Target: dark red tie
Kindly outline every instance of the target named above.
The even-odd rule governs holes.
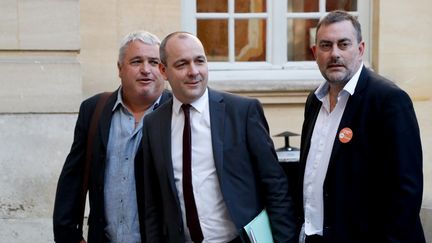
[[[193,191],[191,169],[191,138],[190,115],[190,104],[184,104],[180,107],[182,107],[184,114],[185,122],[184,120],[183,141],[183,193],[186,212],[186,219],[192,241],[195,243],[201,243],[203,240],[203,236],[200,225],[195,202]]]

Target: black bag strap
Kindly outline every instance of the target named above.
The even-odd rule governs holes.
[[[88,132],[87,138],[86,155],[83,174],[83,178],[81,195],[79,217],[79,230],[82,232],[85,209],[87,190],[88,192],[88,185],[90,174],[90,167],[92,154],[93,144],[93,138],[95,137],[98,124],[101,113],[108,99],[112,92],[105,92],[101,94],[91,118],[90,125]]]

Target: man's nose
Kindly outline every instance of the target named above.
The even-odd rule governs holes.
[[[341,54],[341,50],[340,50],[338,45],[337,44],[336,42],[335,45],[334,43],[331,49],[331,56],[334,57],[339,57]]]
[[[140,67],[140,72],[147,74],[150,73],[150,64],[146,62],[144,62]]]
[[[188,74],[191,76],[195,76],[199,74],[198,68],[193,62],[189,67]]]

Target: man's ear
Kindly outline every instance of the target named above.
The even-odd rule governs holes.
[[[167,80],[166,71],[166,67],[163,63],[159,63],[158,68],[159,66],[159,70],[164,79]]]
[[[117,61],[118,72],[119,78],[120,76],[121,68],[122,68],[121,64],[118,62]]]
[[[316,49],[317,47],[315,43],[311,48],[313,54],[315,59],[316,59]]]
[[[365,49],[365,42],[362,40],[359,44],[359,51],[360,57],[363,57]]]

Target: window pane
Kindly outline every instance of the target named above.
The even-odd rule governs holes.
[[[201,40],[206,51],[208,61],[228,61],[228,20],[213,20],[197,20],[197,37]]]
[[[339,10],[352,11],[357,11],[357,0],[327,0],[326,3],[326,11],[331,11],[341,9]]]
[[[238,13],[249,13],[266,12],[266,0],[235,0],[235,12]]]
[[[235,20],[235,61],[266,61],[266,20],[260,19],[247,19],[243,20]]]
[[[197,0],[197,11],[198,13],[203,12],[220,12],[224,13],[228,12],[228,5],[227,1],[229,0]]]
[[[315,39],[315,28],[318,22],[318,19],[288,19],[288,61],[309,61],[314,60],[313,54],[311,48],[314,43]]]
[[[288,4],[287,3],[288,8],[288,12],[318,12],[319,10],[319,0],[287,0]]]

